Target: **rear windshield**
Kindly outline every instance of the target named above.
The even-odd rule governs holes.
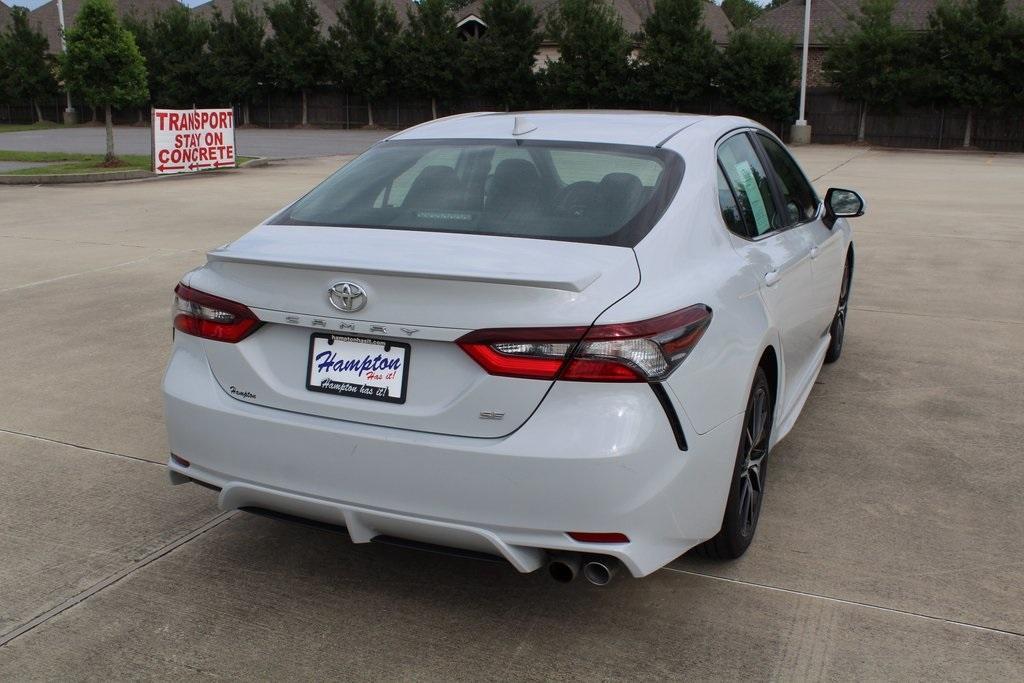
[[[351,162],[274,219],[278,224],[339,226],[497,235],[635,246],[658,220],[681,182],[682,158],[668,150],[632,146],[531,141],[455,140],[382,142]]]

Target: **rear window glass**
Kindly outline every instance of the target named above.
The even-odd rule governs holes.
[[[499,235],[634,246],[654,225],[675,193],[682,176],[682,159],[676,154],[663,149],[614,145],[531,141],[384,141],[351,162],[276,218],[278,224],[336,226]]]

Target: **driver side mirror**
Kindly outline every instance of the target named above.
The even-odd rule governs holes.
[[[825,207],[825,222],[830,229],[838,218],[852,218],[862,216],[865,211],[865,204],[863,198],[856,192],[852,190],[836,188],[831,188],[827,191],[824,203]]]

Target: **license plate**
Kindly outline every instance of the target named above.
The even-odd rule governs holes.
[[[407,383],[410,346],[405,343],[340,335],[318,333],[311,336],[306,388],[312,391],[401,404],[405,402]]]

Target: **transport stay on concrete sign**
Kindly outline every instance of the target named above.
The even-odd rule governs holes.
[[[198,171],[213,168],[234,167],[236,163],[233,109],[190,109],[186,110],[154,109],[152,113],[153,156],[152,165],[154,173],[169,174]]]

